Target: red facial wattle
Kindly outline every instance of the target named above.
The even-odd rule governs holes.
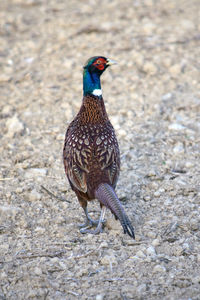
[[[93,64],[95,67],[101,71],[105,69],[106,63],[107,63],[105,59],[101,58],[98,58]]]
[[[97,64],[96,67],[100,70],[104,70],[105,66],[104,64]]]

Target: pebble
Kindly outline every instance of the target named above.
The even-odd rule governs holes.
[[[2,82],[8,82],[11,78],[9,75],[1,73],[0,76],[0,82],[4,83]]]
[[[145,34],[150,35],[154,33],[155,33],[156,28],[156,24],[152,22],[148,21],[150,20],[144,20],[148,22],[145,22],[142,27]]]
[[[12,112],[12,106],[8,105],[5,105],[2,109],[1,114],[2,112],[2,114],[7,116],[8,115]]]
[[[183,252],[183,248],[182,247],[178,245],[179,246],[174,247],[173,250],[173,255],[176,256],[181,256]]]
[[[123,137],[127,135],[127,132],[123,129],[122,128],[118,130],[118,132],[119,136]]]
[[[155,170],[153,169],[149,170],[149,171],[146,175],[146,176],[151,177],[153,177],[157,175]]]
[[[119,221],[114,219],[115,218],[108,218],[106,222],[106,227],[110,230],[116,231],[120,231],[121,230],[121,226]]]
[[[184,130],[186,127],[178,123],[173,123],[169,125],[168,128],[170,130],[176,130],[177,131]]]
[[[163,102],[164,101],[168,101],[172,99],[173,95],[172,93],[166,93],[168,94],[164,94],[162,97]]]
[[[35,267],[34,272],[35,274],[39,276],[42,275],[42,271],[41,268],[37,267]]]
[[[152,241],[152,245],[155,247],[159,245],[160,245],[160,243],[159,239],[155,239]]]
[[[147,202],[151,200],[151,197],[149,195],[145,195],[143,198],[145,202],[146,201]]]
[[[22,133],[22,132],[24,129],[24,125],[19,119],[17,116],[18,115],[14,115],[13,117],[8,119],[6,123],[7,131],[7,137],[11,138],[15,136],[14,135],[18,133]]]
[[[188,161],[185,163],[185,167],[187,168],[191,168],[195,166],[194,165],[192,162]]]
[[[30,201],[37,201],[41,199],[42,197],[42,195],[35,190],[32,190],[28,195],[29,202]]]
[[[104,298],[105,297],[101,294],[97,295],[96,296],[96,300],[103,300]]]
[[[0,213],[5,214],[9,214],[16,215],[21,209],[17,207],[6,205],[1,205],[0,208]]]
[[[183,143],[177,143],[175,147],[173,148],[173,152],[176,154],[180,154],[184,153],[185,150],[184,147]]]
[[[136,256],[142,258],[146,258],[146,256],[142,250],[140,250],[136,252]]]
[[[159,190],[158,189],[155,193],[154,191],[154,196],[156,197],[160,197],[161,194]]]
[[[153,269],[153,273],[166,272],[166,268],[164,266],[160,265],[156,265]]]
[[[27,169],[25,172],[25,177],[28,178],[37,178],[39,176],[46,176],[47,174],[47,169],[39,168],[30,168],[32,169]]]
[[[157,67],[151,62],[146,62],[143,67],[144,72],[145,72],[151,75],[155,75],[157,72]]]
[[[157,255],[155,248],[153,246],[149,246],[146,250],[147,255],[154,257]]]
[[[43,234],[46,230],[47,229],[39,226],[35,228],[35,232],[37,232],[39,234]]]
[[[108,243],[105,241],[104,240],[101,244],[101,248],[108,248]]]
[[[137,287],[137,292],[140,294],[145,292],[147,288],[146,284],[145,283],[140,285]]]
[[[174,66],[169,67],[169,70],[172,75],[177,76],[179,73],[180,75],[181,69],[181,65],[177,64],[172,65]]]
[[[115,256],[115,255],[110,253],[109,255],[105,255],[100,261],[102,265],[108,265],[112,264],[113,265],[117,265],[117,260]]]

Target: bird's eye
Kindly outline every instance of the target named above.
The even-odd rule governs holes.
[[[97,60],[96,62],[97,64],[101,64],[103,62],[101,60]]]

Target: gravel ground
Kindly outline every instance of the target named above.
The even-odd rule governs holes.
[[[199,230],[200,178],[199,164],[200,160],[200,61],[200,0],[183,1],[157,0],[94,1],[60,0],[9,0],[0,2],[0,141],[0,299],[98,299],[168,299],[195,300],[200,299],[200,234]],[[84,215],[65,177],[62,161],[62,151],[65,129],[80,107],[82,95],[82,66],[89,56],[102,55],[117,60],[119,64],[106,71],[102,79],[105,104],[119,140],[122,164],[117,192],[135,228],[136,240],[124,235],[118,222],[108,213],[104,233],[96,236],[80,234],[77,225],[83,221]],[[92,218],[99,214],[99,203],[91,203],[89,207]]]

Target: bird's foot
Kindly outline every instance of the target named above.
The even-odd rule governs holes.
[[[80,229],[80,232],[83,234],[87,233],[94,234],[98,234],[102,232],[103,230],[103,226],[105,223],[105,219],[104,219],[106,211],[106,207],[103,207],[101,211],[101,213],[98,223],[97,227],[93,230],[89,229],[89,226],[84,227]]]
[[[80,227],[78,228],[87,228],[95,226],[97,226],[99,222],[99,220],[94,220],[89,217],[90,218],[87,218],[85,223],[77,225]]]
[[[90,229],[88,228],[90,227],[85,227],[80,229],[80,231],[83,235],[84,234],[88,233],[93,234],[95,235],[100,233],[103,232],[103,224],[101,221],[101,223],[97,225],[97,226],[94,230]]]

